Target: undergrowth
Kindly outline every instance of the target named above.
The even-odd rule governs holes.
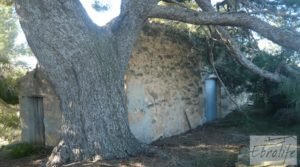
[[[225,129],[235,129],[247,134],[252,135],[293,135],[300,136],[300,122],[290,127],[286,127],[281,124],[271,115],[263,109],[247,108],[249,109],[244,109],[244,112],[247,112],[248,115],[251,120],[251,121],[247,120],[244,115],[238,112],[233,112],[231,113],[219,122],[218,125],[219,126],[223,127]]]
[[[28,156],[35,155],[48,155],[51,151],[51,149],[40,145],[36,145],[27,143],[15,143],[17,144],[12,144],[5,146],[3,146],[0,150],[1,156],[4,157],[14,159],[16,159]]]
[[[19,108],[19,106],[17,105],[9,105],[5,103],[2,101],[0,101],[0,140],[0,146],[4,144],[2,143],[1,142],[2,141],[8,141],[9,143],[18,140],[20,137],[20,121],[18,112]]]

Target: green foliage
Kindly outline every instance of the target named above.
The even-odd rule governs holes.
[[[17,17],[12,5],[13,1],[7,0],[1,0],[0,3],[0,98],[10,104],[18,104],[18,79],[24,75],[24,70],[18,68],[12,63],[12,59],[19,55],[29,55],[30,51],[26,45],[15,45],[15,40],[18,34]]]
[[[216,43],[214,48],[213,51],[215,63],[218,72],[224,83],[231,93],[236,94],[240,93],[244,91],[250,91],[252,88],[252,81],[258,78],[254,74],[247,70],[242,66],[232,59],[227,57],[230,57],[229,53],[225,46],[219,43]]]
[[[10,80],[5,80],[0,82],[0,98],[7,102],[11,104],[17,104],[18,102],[18,93],[15,87],[14,88],[15,84],[12,88],[11,85],[9,85]]]
[[[15,158],[19,158],[27,156],[34,154],[36,154],[38,151],[38,149],[32,145],[25,143],[19,143],[21,144],[17,144],[12,147],[8,155],[10,156],[8,157]]]
[[[19,109],[19,107],[6,104],[5,102],[0,99],[0,137],[5,140],[9,142],[10,142],[14,141],[18,139],[20,134],[20,121],[18,113]]]
[[[295,107],[298,112],[300,109],[300,83],[299,79],[292,78],[286,81],[279,84],[269,81],[254,74],[235,62],[234,60],[226,58],[230,54],[225,47],[219,44],[216,44],[213,52],[215,56],[216,66],[219,73],[225,84],[233,94],[237,94],[244,91],[253,93],[251,98],[254,102],[257,107],[268,107],[270,112],[274,113],[277,109],[287,107]],[[284,62],[290,65],[295,65],[299,62],[300,58],[298,54],[292,51],[288,50],[283,50],[280,54],[274,55],[261,51],[256,52],[253,57],[249,57],[252,61],[255,64],[261,68],[272,72],[276,71],[280,63]]]
[[[46,154],[50,153],[50,149],[46,148],[43,146],[30,144],[28,143],[19,143],[15,144],[11,144],[6,146],[2,148],[1,147],[1,152],[5,152],[6,156],[9,158],[17,159],[20,158],[33,155],[42,154]]]
[[[239,93],[242,91],[252,92],[253,94],[252,99],[255,100],[255,104],[262,106],[266,105],[267,102],[272,102],[272,105],[276,105],[273,109],[277,109],[286,105],[299,107],[299,103],[295,94],[300,92],[296,85],[300,83],[295,81],[294,79],[289,81],[289,85],[286,83],[278,85],[258,76],[247,70],[229,57],[231,53],[229,53],[223,45],[216,45],[213,52],[214,53],[217,70],[224,81],[226,86],[228,86],[229,90],[234,93]],[[283,49],[272,54],[260,51],[257,45],[257,39],[261,37],[252,34],[251,31],[245,30],[241,28],[231,27],[227,27],[231,35],[240,45],[241,52],[244,52],[246,57],[259,67],[267,71],[274,72],[277,70],[279,64],[283,62],[290,65],[295,66],[300,63],[300,58],[299,53],[289,50]],[[243,3],[240,4],[242,8],[240,9],[246,12],[251,11],[255,11],[258,9],[268,9],[269,12],[263,13],[257,12],[257,16],[263,20],[279,27],[289,30],[295,31],[295,22],[300,19],[298,13],[300,12],[299,8],[300,0],[280,0],[276,1],[270,0],[253,0],[247,4]],[[280,73],[288,77],[289,77],[286,73]],[[284,87],[288,88],[292,90],[284,90]],[[278,13],[284,13],[287,15],[281,15]],[[287,93],[290,91],[295,91],[292,93]]]
[[[300,124],[298,123],[294,126],[289,127],[291,128],[286,128],[286,126],[281,126],[283,125],[267,113],[263,111],[265,111],[265,109],[259,109],[256,107],[246,107],[242,108],[242,112],[247,112],[249,117],[252,121],[248,121],[245,117],[244,115],[239,112],[233,112],[229,114],[223,119],[217,125],[225,129],[234,129],[239,130],[245,133],[252,134],[262,135],[275,134],[273,133],[284,135],[300,135]]]
[[[6,6],[0,5],[0,66],[2,62],[3,63],[7,63],[9,59],[9,55],[13,52],[14,44],[16,38],[18,33],[17,28],[16,19],[14,11],[12,7],[10,6]]]
[[[260,9],[266,9],[271,12],[263,13],[259,13],[259,11],[257,15],[261,18],[264,18],[264,20],[277,26],[285,29],[294,31],[298,29],[299,32],[299,26],[300,25],[296,24],[300,17],[299,18],[300,6],[300,1],[298,0],[275,0],[277,1],[271,0],[252,0],[252,6],[256,7],[257,8],[253,10]]]
[[[282,108],[278,110],[277,110],[275,114],[273,115],[274,121],[275,119],[278,123],[280,125],[284,127],[289,127],[289,128],[300,124],[299,119],[300,121],[300,112],[294,112],[297,111],[293,108]]]
[[[11,6],[13,5],[14,1],[15,0],[0,0],[0,5]]]
[[[300,112],[300,79],[295,79],[297,80],[286,80],[283,82],[279,84],[278,89],[277,89],[273,92],[276,94],[280,94],[285,96],[288,104],[290,107],[295,108],[295,111]]]
[[[9,6],[1,5],[1,1],[0,3],[0,74],[4,72],[3,71],[7,66],[12,65],[11,60],[17,56],[22,55],[32,55],[28,45],[26,44],[16,44],[15,42],[16,38],[18,35],[18,29],[21,27],[18,27],[17,22],[17,16],[15,11],[13,7]]]
[[[203,166],[212,167],[219,167],[224,166],[222,167],[231,166],[236,162],[236,157],[237,151],[235,152],[229,149],[220,149],[220,150],[212,152],[207,150],[200,152],[198,156],[193,160],[192,165],[193,166],[199,167]]]
[[[1,76],[0,81],[0,98],[6,102],[10,104],[17,104],[18,102],[19,84],[19,79],[26,73],[22,70],[15,69],[17,70],[12,70],[4,76]]]
[[[9,156],[12,158],[19,158],[24,157],[29,155],[34,154],[36,153],[36,149],[33,147],[32,146],[32,145],[24,143],[25,144],[19,144],[14,146],[16,147],[12,148],[13,149],[9,152]]]
[[[19,116],[15,113],[13,112],[9,113],[11,112],[3,113],[1,111],[0,116],[0,125],[1,123],[4,127],[17,128],[20,126]]]

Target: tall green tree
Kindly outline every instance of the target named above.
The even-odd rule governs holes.
[[[14,11],[12,6],[8,6],[0,4],[0,66],[4,64],[8,64],[9,62],[9,55],[12,54],[14,46],[14,43],[18,33],[16,22],[16,14],[14,14]]]
[[[19,48],[15,46],[15,40],[18,34],[17,21],[16,14],[11,3],[6,2],[0,4],[0,98],[9,103],[14,103],[12,104],[18,103],[18,97],[17,78],[20,77],[20,73],[13,68],[11,63],[11,59],[15,56],[18,51],[15,49]]]

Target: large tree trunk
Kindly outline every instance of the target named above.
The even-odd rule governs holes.
[[[114,33],[106,27],[101,28],[96,26],[89,18],[78,0],[17,0],[16,5],[16,9],[20,17],[20,22],[32,50],[39,62],[43,67],[61,102],[62,120],[62,133],[60,144],[56,146],[51,155],[47,164],[49,166],[58,166],[64,163],[92,158],[102,158],[106,159],[117,158],[122,158],[137,154],[143,150],[143,145],[138,142],[130,131],[129,126],[125,101],[124,84],[124,76],[127,63],[135,40],[139,29],[143,25],[137,26],[127,23],[120,24],[121,27],[127,25],[129,29],[131,37],[126,40],[126,36],[123,36],[125,45],[118,41],[116,36],[121,34]],[[134,33],[131,29],[135,29]]]

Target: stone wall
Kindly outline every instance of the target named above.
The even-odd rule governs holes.
[[[149,143],[158,139],[175,135],[185,132],[202,124],[205,122],[204,105],[205,99],[203,95],[204,89],[204,75],[201,71],[205,65],[202,60],[203,55],[199,55],[196,51],[192,49],[185,34],[160,27],[155,28],[146,26],[140,36],[133,51],[125,77],[127,100],[128,116],[130,127],[136,138],[145,143]],[[59,132],[61,119],[59,105],[59,101],[43,74],[38,71],[28,73],[22,81],[21,106],[23,134],[22,136],[25,141],[31,140],[30,136],[34,133],[30,129],[32,121],[29,119],[31,111],[30,103],[25,99],[36,96],[43,97],[44,113],[45,135],[46,145],[55,145],[59,138]],[[218,116],[222,117],[227,114],[222,109],[222,98],[218,103]],[[221,92],[217,95],[221,98]]]
[[[23,142],[32,142],[36,137],[36,132],[34,129],[38,128],[37,125],[36,119],[34,115],[35,107],[32,102],[34,98],[42,98],[43,107],[44,113],[43,117],[44,117],[43,121],[44,127],[44,143],[51,146],[56,145],[60,137],[61,117],[60,106],[60,102],[48,81],[41,71],[36,67],[35,71],[29,72],[26,76],[22,78],[21,83],[21,90],[19,99],[20,103],[20,114],[22,129],[22,133],[21,137]]]
[[[190,44],[179,34],[170,34],[163,30],[146,29],[149,31],[143,31],[133,51],[133,55],[130,61],[126,76],[126,80],[127,102],[128,106],[130,127],[134,135],[140,140],[147,143],[151,142],[161,137],[166,137],[179,134],[196,127],[204,122],[204,116],[203,81],[199,72],[199,68],[203,67],[201,57],[192,49]]]

